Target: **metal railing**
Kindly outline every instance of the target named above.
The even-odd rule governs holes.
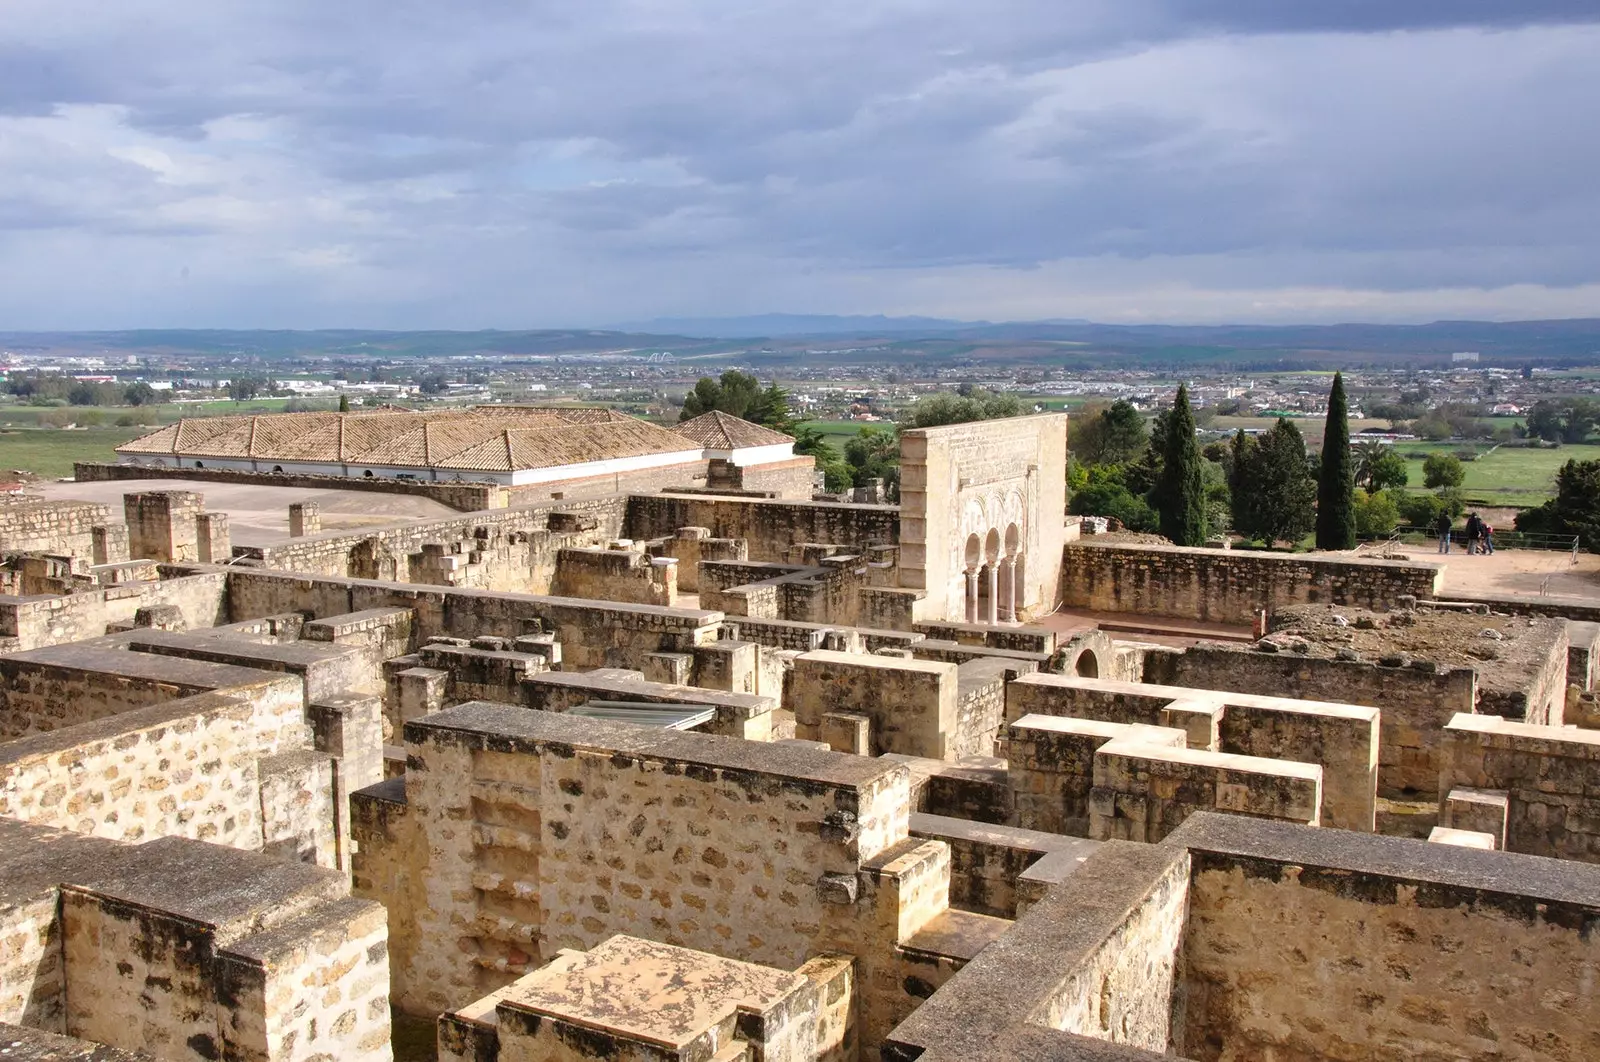
[[[1580,546],[1579,536],[1508,530],[1497,530],[1492,534],[1495,551],[1506,549],[1564,552],[1571,555],[1571,565],[1577,565]],[[1394,530],[1380,548],[1391,549],[1399,545],[1419,546],[1424,545],[1437,545],[1440,537],[1435,529],[1411,525],[1402,525]],[[1460,527],[1453,527],[1451,533],[1452,546],[1466,548],[1465,530]],[[1376,543],[1381,540],[1375,538],[1368,541]]]

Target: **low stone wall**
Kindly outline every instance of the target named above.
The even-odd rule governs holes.
[[[1099,544],[1082,539],[1065,546],[1061,588],[1066,608],[1106,612],[1128,612],[1250,627],[1257,610],[1304,603],[1346,604],[1381,610],[1396,607],[1403,594],[1425,599],[1437,594],[1443,575],[1438,566],[1391,561],[1149,545]]]
[[[1443,730],[1439,790],[1443,802],[1455,788],[1505,792],[1508,798],[1503,843],[1508,851],[1593,863],[1600,862],[1600,816],[1595,794],[1600,793],[1600,731],[1528,725],[1495,717],[1463,714],[1452,719]]]
[[[287,1062],[317,1055],[361,1062],[389,1062],[385,912],[379,904],[348,899],[348,883],[338,873],[172,836],[136,846],[0,819],[0,896],[0,1021],[22,1023],[55,1035],[59,1047],[37,1053],[8,1034],[3,1041],[16,1059],[232,1058]],[[59,1034],[81,1038],[77,1045],[58,1041]]]
[[[436,1014],[484,996],[569,948],[590,949],[616,933],[649,934],[741,961],[792,969],[821,952],[855,956],[862,1044],[874,1045],[909,1011],[960,964],[901,957],[902,947],[947,907],[950,856],[944,844],[908,841],[908,773],[904,766],[801,747],[670,732],[503,706],[476,704],[447,709],[405,726],[409,763],[402,791],[391,785],[355,795],[358,892],[388,900],[392,925],[394,1002],[409,1013]]]
[[[1208,817],[1172,839],[1187,845],[1193,866],[1182,947],[1184,1008],[1173,1051],[1193,1060],[1300,1058],[1311,1056],[1358,1059],[1583,1058],[1592,1054],[1593,1022],[1590,1008],[1570,1005],[1572,986],[1594,984],[1600,969],[1591,929],[1600,913],[1600,889],[1591,868],[1444,845]]]
[[[621,667],[643,671],[651,653],[687,651],[716,640],[721,613],[468,589],[433,587],[369,580],[304,576],[261,569],[230,568],[227,575],[230,617],[237,621],[301,610],[318,619],[376,608],[413,609],[415,638],[422,642],[435,636],[471,638],[487,635],[514,637],[539,629],[553,633],[561,646],[565,664],[572,668]]]
[[[561,501],[471,514],[455,518],[412,521],[353,532],[329,532],[274,544],[234,546],[234,555],[258,561],[263,567],[312,574],[438,583],[444,579],[412,571],[412,559],[428,545],[466,543],[480,551],[500,550],[505,556],[488,556],[490,570],[479,581],[500,589],[546,593],[555,574],[557,553],[564,546],[597,546],[620,536],[627,499],[620,495],[584,501]]]
[[[1322,768],[1314,764],[1144,744],[1136,738],[1122,737],[1106,743],[1095,753],[1094,786],[1089,799],[1089,837],[1099,840],[1129,840],[1153,842],[1163,839],[1196,812],[1215,810],[1318,826],[1322,799]]]
[[[53,501],[0,499],[0,553],[19,552],[41,552],[90,558],[93,554],[94,528],[122,522],[113,516],[109,506],[96,503],[66,500]],[[112,558],[97,563],[126,559],[125,556]]]
[[[899,541],[899,507],[665,494],[633,494],[628,500],[627,535],[635,539],[652,539],[674,534],[680,526],[707,527],[714,538],[745,538],[750,560],[781,562],[788,560],[790,547],[803,543],[822,543],[861,547],[872,544],[891,544]]]
[[[170,604],[178,609],[187,628],[211,627],[226,621],[224,574],[216,572],[157,581],[124,583],[60,596],[37,597],[0,597],[0,651],[12,652],[65,644],[103,636],[111,627],[132,624],[139,609]]]
[[[1016,825],[1024,829],[1077,837],[1091,836],[1090,798],[1094,788],[1096,755],[1101,747],[1116,739],[1132,739],[1148,746],[1185,747],[1186,735],[1181,729],[1117,723],[1082,718],[1027,715],[1009,725],[1002,750],[1007,762],[1007,780],[1011,788]]]
[[[239,688],[273,687],[273,695],[303,707],[302,684],[298,677],[277,677],[263,671],[203,661],[165,658],[101,645],[96,647],[57,647],[0,657],[0,738],[9,739],[56,731],[187,696]]]
[[[1425,661],[1397,667],[1288,653],[1262,653],[1247,648],[1201,645],[1177,652],[1148,652],[1145,657],[1145,681],[1164,685],[1370,706],[1381,709],[1379,796],[1406,799],[1434,799],[1437,795],[1440,735],[1445,724],[1457,713],[1476,711],[1477,677],[1473,668],[1439,666]]]
[[[795,714],[796,737],[809,740],[824,740],[828,715],[841,713],[863,717],[868,721],[867,754],[894,753],[942,760],[975,754],[985,735],[958,731],[958,666],[953,664],[819,650],[798,655],[785,681],[784,705]]]
[[[670,558],[660,559],[632,550],[569,547],[558,550],[556,571],[551,590],[554,595],[673,607],[677,600],[677,562]]]
[[[251,850],[263,848],[262,804],[258,773],[263,726],[249,697],[208,694],[125,713],[113,718],[0,746],[0,816],[115,840],[140,841],[167,836],[180,836]]]
[[[345,490],[427,497],[460,511],[469,512],[506,507],[506,488],[495,484],[435,482],[286,473],[232,471],[217,469],[87,462],[76,462],[73,476],[79,482],[94,482],[161,479],[219,482],[278,487],[291,487],[324,490]]]

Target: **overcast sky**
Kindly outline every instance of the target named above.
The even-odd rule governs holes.
[[[424,0],[0,0],[0,329],[156,327],[549,327],[679,316],[776,312],[924,314],[957,318],[1220,322],[1600,316],[1600,2],[1591,0]]]

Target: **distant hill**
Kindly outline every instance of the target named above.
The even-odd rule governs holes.
[[[627,331],[666,332],[708,338],[736,338],[749,339],[780,336],[911,333],[933,334],[984,326],[989,322],[972,322],[916,316],[894,317],[879,315],[800,315],[775,313],[740,317],[694,318],[660,318],[616,326]]]
[[[1442,321],[1418,325],[1115,325],[1073,320],[997,323],[912,317],[769,314],[752,317],[659,319],[623,329],[572,329],[456,331],[296,330],[144,330],[109,332],[0,333],[0,350],[41,353],[185,355],[217,360],[298,357],[436,358],[458,356],[597,356],[668,351],[681,358],[731,354],[744,364],[772,367],[780,364],[962,362],[1068,364],[1080,367],[1226,367],[1246,370],[1447,364],[1451,352],[1477,351],[1485,364],[1600,365],[1600,318],[1509,322]]]

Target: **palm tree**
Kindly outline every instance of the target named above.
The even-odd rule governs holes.
[[[1381,440],[1370,439],[1358,442],[1355,448],[1356,467],[1355,474],[1356,481],[1370,491],[1373,485],[1378,463],[1390,448]]]

